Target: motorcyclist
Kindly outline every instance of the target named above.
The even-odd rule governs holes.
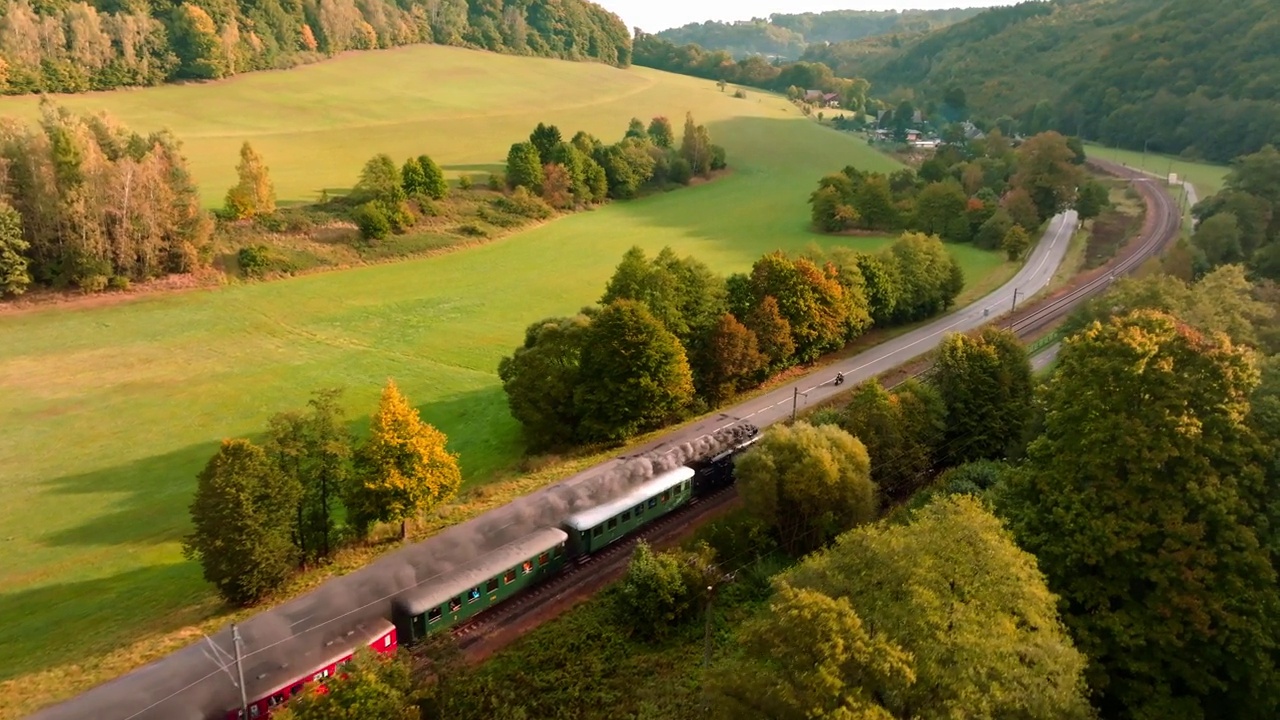
[[[844,376],[842,372],[838,372],[835,381],[835,385],[839,385],[843,383],[844,379]]]

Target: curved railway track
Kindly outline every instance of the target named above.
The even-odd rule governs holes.
[[[638,541],[671,540],[684,535],[738,499],[735,487],[728,487],[712,495],[696,500],[638,533],[620,541],[604,551],[584,559],[555,578],[451,630],[460,648],[474,660],[479,660],[500,649],[526,632],[555,617],[622,574],[629,559],[629,551]],[[1153,178],[1112,163],[1091,160],[1093,166],[1107,173],[1133,182],[1146,201],[1147,211],[1142,232],[1107,264],[1077,278],[1072,284],[1005,317],[1003,322],[1020,337],[1024,338],[1063,318],[1082,303],[1102,293],[1120,277],[1134,271],[1146,261],[1157,255],[1178,237],[1181,227],[1181,216],[1172,200]],[[927,368],[915,374],[927,373]]]

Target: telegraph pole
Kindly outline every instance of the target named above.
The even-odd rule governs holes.
[[[241,717],[248,718],[247,706],[248,707],[246,688],[244,681],[244,677],[242,659],[242,639],[237,625],[233,624],[232,629],[235,654],[235,661],[239,682],[239,687],[241,698]]]
[[[1014,290],[1012,302],[1011,313],[1009,319],[1009,326],[1011,329],[1015,320],[1012,313],[1016,312],[1019,288],[1015,288]]]

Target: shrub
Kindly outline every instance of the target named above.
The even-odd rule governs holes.
[[[459,184],[459,189],[464,190],[470,190],[473,186],[473,181],[469,175],[461,175],[458,182]]]
[[[710,168],[714,171],[727,168],[727,151],[721,146],[712,144],[711,148],[712,156]]]
[[[671,164],[669,170],[669,179],[673,182],[683,185],[687,185],[691,182],[693,175],[693,171],[691,166],[687,160],[683,158],[677,158]]]
[[[269,268],[271,261],[270,251],[264,244],[241,248],[237,254],[237,261],[242,273],[245,277],[256,278],[262,277]]]
[[[741,89],[737,89],[733,95],[734,98],[739,99],[744,99],[748,96],[745,91]]]
[[[488,237],[489,233],[487,230],[475,223],[467,223],[459,226],[456,230],[459,234],[470,237]]]
[[[391,222],[381,204],[374,202],[369,202],[357,207],[351,217],[359,229],[362,238],[366,241],[384,239],[391,231],[392,227]]]
[[[119,275],[115,275],[110,278],[108,282],[108,287],[113,290],[122,291],[126,291],[130,288],[131,282],[127,276]]]
[[[488,189],[492,191],[500,191],[505,185],[505,178],[503,175],[496,173],[491,173],[488,180]]]
[[[532,195],[526,187],[520,186],[509,196],[500,197],[494,200],[494,206],[501,211],[527,218],[538,219],[546,219],[554,215],[554,209],[539,197]]]
[[[412,228],[417,219],[406,202],[400,202],[387,213],[387,218],[391,228],[396,234],[401,234]]]

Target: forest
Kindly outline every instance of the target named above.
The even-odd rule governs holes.
[[[1028,135],[1051,129],[1109,144],[1222,162],[1256,151],[1280,137],[1280,21],[1270,0],[1240,0],[1227,4],[1177,0],[1129,0],[1122,2],[1056,0],[992,9],[968,20],[905,42],[897,49],[874,49],[854,43],[814,49],[805,59],[824,62],[838,74],[858,73],[887,95],[913,95],[920,100],[940,97],[955,86],[965,91],[973,115],[993,121],[1003,115],[1018,119]]]
[[[421,43],[453,45],[514,54],[597,61],[621,67],[630,65],[630,34],[620,19],[597,5],[581,0],[335,0],[202,0],[180,3],[156,2],[123,3],[14,0],[6,3],[0,22],[0,94],[67,93],[151,85],[180,80],[210,80],[257,70],[286,68],[350,50],[365,50]]]
[[[797,59],[809,45],[854,40],[874,36],[919,34],[964,20],[981,12],[980,8],[937,10],[875,11],[847,10],[793,14],[777,13],[766,18],[757,18],[749,21],[693,23],[659,32],[658,36],[677,45],[695,44],[711,50],[723,50],[736,57],[757,54]]]

